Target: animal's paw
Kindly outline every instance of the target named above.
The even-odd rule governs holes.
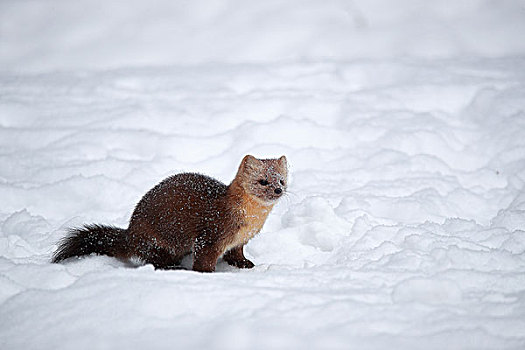
[[[235,266],[239,268],[252,268],[255,266],[254,263],[249,260],[245,258],[246,259],[240,260],[238,260],[234,262],[231,265]]]

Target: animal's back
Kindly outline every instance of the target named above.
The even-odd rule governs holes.
[[[204,175],[193,173],[184,173],[172,176],[166,179],[147,192],[137,205],[130,220],[129,230],[132,237],[138,237],[143,242],[143,238],[154,239],[154,243],[163,246],[167,246],[178,255],[183,255],[190,252],[197,236],[208,230],[220,230],[223,223],[227,186],[219,181]]]

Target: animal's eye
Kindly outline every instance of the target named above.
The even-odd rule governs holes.
[[[286,183],[282,180],[279,181],[282,186],[286,185],[284,184]]]
[[[263,186],[267,186],[269,183],[267,180],[263,179],[262,179],[257,182]]]

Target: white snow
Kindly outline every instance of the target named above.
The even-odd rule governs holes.
[[[4,0],[0,4],[0,349],[151,349],[186,348],[219,349],[525,349],[525,24],[525,5],[520,1],[256,1],[127,1],[123,2]],[[155,271],[151,265],[135,266],[108,257],[92,256],[56,265],[48,262],[66,228],[90,222],[126,226],[135,204],[147,190],[172,173],[195,170],[229,183],[245,153],[263,157],[287,156],[290,166],[289,194],[275,207],[263,229],[244,250],[257,267],[241,271],[220,261],[216,274],[202,274],[191,271]]]

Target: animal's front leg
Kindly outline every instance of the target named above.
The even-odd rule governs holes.
[[[198,238],[196,241],[194,248],[194,253],[193,270],[201,272],[211,272],[215,271],[215,268],[218,258],[222,255],[223,251],[220,247],[219,242],[210,243],[209,240]]]

